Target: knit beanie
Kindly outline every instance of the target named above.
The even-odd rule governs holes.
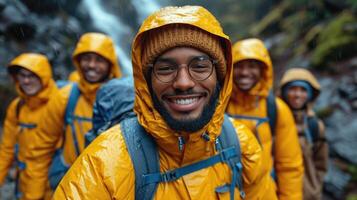
[[[155,29],[151,30],[146,33],[145,39],[143,43],[142,54],[142,60],[143,70],[146,75],[147,69],[148,64],[152,64],[158,56],[171,49],[175,47],[191,47],[199,50],[209,55],[213,59],[217,61],[216,70],[217,76],[219,81],[223,81],[226,73],[226,62],[223,48],[221,43],[219,37],[193,26],[185,24],[171,24]]]

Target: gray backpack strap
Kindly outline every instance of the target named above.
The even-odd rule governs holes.
[[[236,157],[231,158],[229,164],[233,174],[236,173],[235,184],[239,189],[242,200],[245,196],[244,189],[243,191],[242,173],[241,152],[240,144],[237,135],[235,128],[234,128],[232,123],[229,118],[229,116],[225,115],[221,133],[218,139],[219,142],[221,146],[221,149],[226,149],[233,146],[235,147],[237,153]]]
[[[143,175],[147,174],[160,172],[159,163],[158,151],[154,140],[141,126],[137,120],[137,117],[131,117],[133,118],[128,118],[120,122],[120,126],[126,143],[127,148],[131,158],[135,171],[135,200],[148,200],[153,198],[157,188],[157,183],[153,183],[144,185]]]

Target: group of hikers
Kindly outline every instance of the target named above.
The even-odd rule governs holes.
[[[23,53],[11,61],[7,68],[15,83],[18,96],[8,107],[4,124],[0,149],[0,184],[3,184],[9,170],[16,160],[16,199],[230,199],[320,199],[322,194],[322,182],[327,169],[327,146],[324,134],[324,127],[313,111],[312,106],[320,91],[320,86],[316,79],[307,69],[293,68],[286,71],[280,82],[278,91],[273,92],[273,66],[267,49],[262,41],[256,38],[240,40],[233,45],[215,17],[203,7],[197,6],[165,7],[150,15],[142,24],[132,44],[133,77],[122,77],[113,42],[107,35],[100,33],[85,33],[76,45],[72,58],[76,70],[71,82],[60,84],[53,79],[51,67],[45,55],[34,53]]]

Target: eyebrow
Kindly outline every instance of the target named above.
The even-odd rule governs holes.
[[[156,59],[154,63],[161,62],[177,63],[176,62],[176,60],[171,58],[164,57],[160,57]],[[211,58],[207,55],[203,54],[203,55],[194,56],[190,56],[189,58],[189,62],[190,61],[196,58],[209,58],[207,59]]]

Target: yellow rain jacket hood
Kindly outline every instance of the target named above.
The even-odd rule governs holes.
[[[21,169],[20,165],[17,165],[18,174],[18,187],[22,195],[22,199],[33,199],[38,191],[32,189],[32,186],[36,181],[29,177],[35,172],[29,168],[36,163],[29,159],[28,158],[28,153],[31,148],[37,126],[45,114],[45,108],[50,99],[58,90],[52,77],[51,67],[46,57],[43,55],[35,53],[24,53],[12,60],[7,69],[14,78],[19,97],[12,101],[7,110],[0,147],[0,184],[2,184],[15,159],[19,161],[16,163],[22,162],[25,167]],[[19,85],[15,78],[15,74],[20,67],[26,69],[36,74],[36,76],[40,78],[42,85],[42,90],[33,96],[28,96],[21,90]],[[18,145],[18,151],[15,158],[15,146]]]
[[[269,122],[258,124],[256,120],[249,120],[247,117],[267,118],[267,98],[272,87],[273,83],[273,66],[268,51],[261,40],[253,38],[239,41],[233,45],[233,64],[243,60],[252,59],[260,61],[264,64],[260,81],[250,90],[246,92],[241,91],[234,83],[231,98],[226,111],[232,115],[239,115],[247,118],[240,120],[245,124],[253,131],[260,142],[263,150],[263,167],[262,171],[269,177],[274,168],[277,176],[277,182],[270,177],[271,187],[277,188],[277,196],[266,199],[294,199],[302,199],[302,187],[303,163],[296,129],[293,116],[288,106],[279,98],[275,98],[276,108],[276,116],[275,133],[271,133]]]
[[[239,41],[233,45],[233,65],[243,60],[252,59],[257,60],[263,63],[264,65],[261,79],[249,92],[250,95],[258,95],[264,97],[268,96],[269,90],[271,90],[273,85],[273,69],[271,60],[268,51],[261,40],[255,38]],[[236,86],[232,86],[234,87],[234,93],[242,93]],[[238,99],[236,99],[237,95],[232,95],[233,100],[238,101]]]
[[[92,127],[93,106],[96,96],[97,91],[103,82],[93,84],[86,81],[83,76],[79,67],[78,58],[80,54],[88,52],[95,53],[104,57],[111,63],[111,67],[109,79],[116,78],[120,76],[119,66],[116,60],[117,58],[115,52],[114,44],[108,36],[100,33],[87,33],[82,36],[79,41],[73,54],[73,61],[79,73],[80,79],[78,83],[80,94],[76,102],[73,112],[73,130],[71,124],[66,124],[65,118],[66,110],[70,97],[73,84],[69,84],[59,90],[54,97],[50,100],[46,109],[47,116],[40,122],[36,131],[36,136],[33,142],[33,149],[29,152],[29,156],[38,164],[32,168],[38,172],[30,178],[39,182],[33,186],[39,192],[37,198],[42,198],[44,194],[43,190],[46,186],[48,174],[48,170],[55,152],[58,147],[63,147],[63,161],[68,165],[71,166],[78,157],[76,145],[80,154],[85,148],[85,135]],[[73,135],[77,136],[75,140]]]
[[[167,8],[150,16],[142,25],[134,41],[132,50],[133,64],[133,73],[136,93],[141,95],[136,95],[134,109],[138,116],[139,121],[142,126],[153,135],[154,138],[158,140],[158,145],[170,152],[174,154],[181,154],[178,149],[172,148],[173,146],[177,147],[178,143],[177,136],[184,133],[175,133],[175,131],[171,130],[156,109],[154,108],[151,95],[145,77],[141,60],[142,45],[145,39],[145,35],[148,31],[159,28],[166,25],[179,23],[197,27],[219,37],[226,48],[225,52],[227,64],[227,72],[219,97],[220,99],[217,105],[215,113],[211,120],[203,130],[199,130],[196,134],[191,132],[189,135],[190,139],[196,140],[200,140],[202,132],[206,130],[211,137],[212,141],[220,134],[221,128],[223,121],[223,114],[227,105],[232,88],[232,78],[231,80],[232,69],[231,44],[228,37],[224,33],[219,23],[206,9],[196,6],[198,7],[183,7],[179,9],[175,7]]]
[[[281,91],[284,87],[285,85],[291,82],[300,80],[301,81],[305,81],[310,84],[313,89],[313,96],[312,100],[315,100],[318,96],[319,95],[321,86],[320,85],[317,80],[312,74],[312,73],[305,69],[301,68],[292,68],[285,72],[280,82],[279,86],[280,90],[279,92],[282,94],[282,91]]]
[[[16,85],[16,89],[20,97],[26,101],[26,104],[32,108],[35,108],[42,105],[47,102],[51,95],[57,88],[53,79],[52,78],[52,72],[51,67],[48,60],[44,55],[35,53],[24,53],[12,60],[8,66],[8,70],[12,75]],[[28,96],[21,90],[19,85],[16,80],[14,72],[18,69],[18,67],[24,68],[32,72],[40,78],[43,89],[39,93],[34,96]]]
[[[111,63],[111,69],[109,79],[117,78],[121,76],[120,68],[117,59],[115,51],[115,46],[111,38],[106,35],[99,33],[87,33],[82,35],[76,47],[72,56],[72,59],[77,71],[79,72],[80,79],[79,82],[79,87],[82,92],[82,94],[92,101],[93,104],[95,98],[96,92],[102,83],[95,83],[95,84],[87,82],[84,78],[79,66],[78,56],[81,54],[90,52],[95,53],[103,57]]]
[[[181,167],[214,155],[216,151],[214,147],[214,139],[220,134],[223,121],[223,117],[232,87],[232,69],[231,46],[229,39],[223,32],[217,20],[205,8],[198,6],[186,6],[184,7],[166,7],[154,13],[145,20],[133,42],[132,53],[133,72],[136,96],[134,109],[140,124],[155,140],[158,146],[161,172]],[[191,134],[171,130],[159,113],[154,108],[149,88],[145,78],[141,61],[142,45],[146,37],[147,32],[170,24],[182,24],[196,27],[217,36],[225,46],[227,69],[226,76],[223,82],[215,112],[210,122],[201,130]],[[54,199],[74,198],[129,199],[135,199],[135,178],[134,169],[124,140],[121,133],[120,124],[101,134],[81,155],[61,183],[54,195]],[[176,181],[165,183],[159,183],[153,199],[229,199],[229,193],[219,194],[214,192],[216,187],[230,181],[231,173],[227,165],[220,163],[187,175]],[[260,159],[261,151],[259,145],[250,131],[240,123],[234,122],[241,146],[243,169],[243,179],[248,198],[258,199],[262,193],[251,194],[250,188],[266,188],[267,182],[260,173],[261,163]],[[178,135],[184,136],[186,142],[182,151],[178,149]],[[202,135],[205,131],[210,135],[210,141],[202,140]],[[234,199],[240,199],[237,188]]]

